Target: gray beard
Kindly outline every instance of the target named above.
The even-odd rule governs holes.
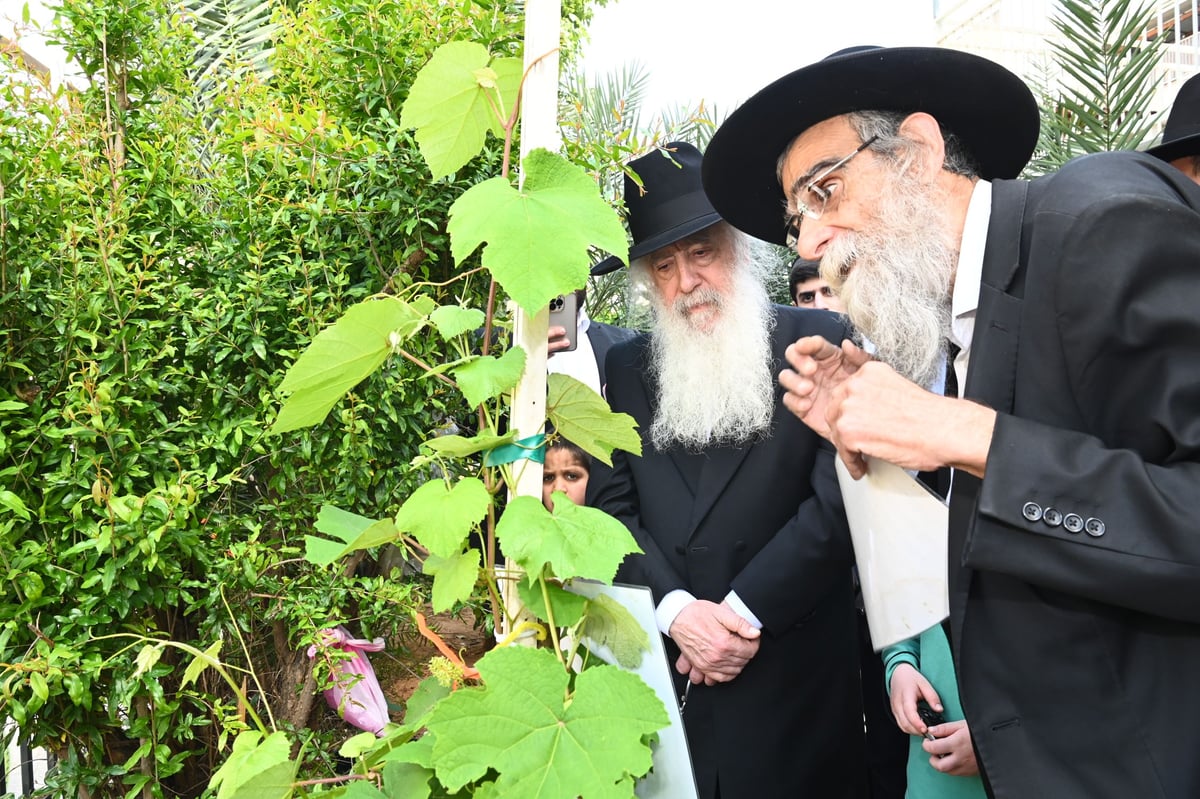
[[[933,199],[933,188],[903,174],[893,180],[881,199],[879,212],[866,231],[843,234],[829,246],[822,257],[821,273],[843,300],[850,320],[875,348],[875,356],[918,385],[928,387],[941,373],[951,320],[951,280],[958,255]]]
[[[775,405],[774,381],[771,372],[771,332],[775,323],[766,291],[750,270],[734,267],[733,289],[728,297],[706,288],[679,299],[668,309],[653,293],[656,322],[651,339],[651,372],[657,384],[658,406],[649,432],[654,446],[661,451],[678,446],[693,452],[720,445],[740,446],[769,433]],[[710,331],[698,330],[680,309],[700,300],[720,302],[719,313]]]

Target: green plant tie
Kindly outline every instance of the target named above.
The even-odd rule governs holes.
[[[484,466],[497,466],[514,462],[521,459],[527,459],[540,464],[544,463],[546,434],[538,434],[499,446],[490,450],[484,456]]]

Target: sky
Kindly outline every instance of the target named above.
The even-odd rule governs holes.
[[[589,30],[590,42],[584,47],[584,70],[590,80],[600,75],[620,71],[625,64],[637,61],[646,67],[651,80],[645,104],[647,110],[693,104],[702,99],[724,114],[778,77],[848,46],[870,44],[888,46],[933,45],[933,0],[859,0],[853,4],[826,0],[610,0],[609,5],[597,10]]]
[[[645,110],[693,104],[702,99],[724,114],[772,80],[842,48],[856,44],[909,45],[933,44],[933,0],[859,0],[854,5],[828,0],[613,0],[596,11],[584,53],[584,69],[590,78],[619,70],[636,60],[646,67],[650,81]],[[0,0],[0,33],[10,37],[27,1],[35,19],[48,24],[50,16],[39,0]],[[61,55],[43,46],[36,34],[28,33],[25,42],[29,50],[61,75]]]
[[[36,28],[37,25],[48,26],[53,18],[52,12],[48,11],[40,0],[0,0],[0,36],[11,39],[19,34],[22,46],[27,52],[48,67],[56,79],[64,73],[65,63],[65,55],[57,48],[47,45],[45,38]],[[27,2],[29,6],[31,22],[35,24],[34,29],[27,28],[23,22],[23,8]]]

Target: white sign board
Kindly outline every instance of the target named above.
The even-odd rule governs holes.
[[[651,591],[643,586],[617,584],[609,586],[593,581],[572,580],[568,589],[589,598],[604,594],[617,601],[631,613],[649,637],[651,650],[643,655],[640,665],[632,670],[656,693],[667,709],[670,725],[659,732],[659,740],[653,747],[653,767],[651,772],[637,783],[635,793],[639,799],[697,799],[698,795],[694,780],[688,747],[672,679],[672,673],[654,614],[655,606]],[[607,647],[588,639],[588,648],[607,663],[615,664],[616,660]]]

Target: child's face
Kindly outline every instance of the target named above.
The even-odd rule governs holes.
[[[562,491],[575,505],[585,505],[585,496],[589,473],[570,452],[560,449],[551,449],[546,452],[543,474],[542,498],[546,509],[553,511],[553,503],[551,497],[553,491]]]

